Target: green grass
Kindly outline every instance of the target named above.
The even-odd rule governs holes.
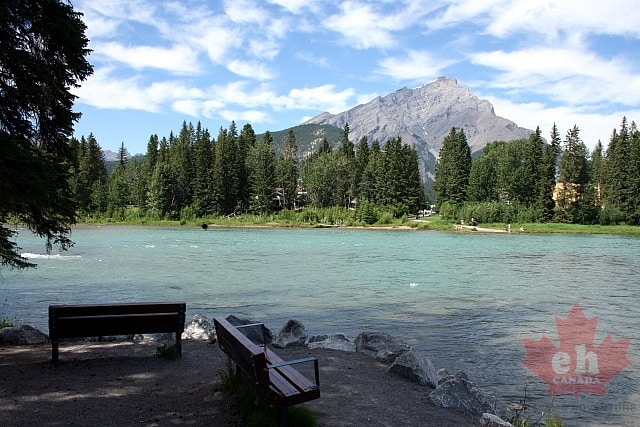
[[[404,216],[396,218],[388,212],[381,212],[375,223],[369,224],[363,220],[359,220],[355,211],[339,208],[331,208],[317,209],[309,208],[298,212],[286,211],[264,214],[244,214],[230,217],[218,216],[185,220],[159,220],[133,216],[121,221],[105,218],[98,219],[87,217],[82,218],[78,225],[131,225],[154,226],[176,226],[199,227],[205,224],[209,226],[246,227],[320,228],[329,227],[392,228],[405,227],[420,230],[454,231],[454,223],[436,214],[429,217],[417,219],[413,216]],[[522,227],[526,233],[540,233],[591,234],[640,235],[640,227],[628,225],[613,225],[609,226],[556,223],[511,223],[511,230],[516,233]],[[499,230],[506,230],[507,223],[480,223],[477,227]]]
[[[236,425],[246,427],[279,427],[279,416],[278,409],[267,401],[258,393],[257,388],[245,375],[237,375],[235,371],[235,366],[231,360],[227,357],[225,368],[218,373],[222,381],[222,389],[234,395],[237,407],[237,415]],[[309,409],[301,406],[289,407],[289,421],[291,427],[315,427],[318,425],[315,414]]]

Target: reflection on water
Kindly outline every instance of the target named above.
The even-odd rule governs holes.
[[[302,320],[311,334],[342,332],[353,338],[363,330],[379,330],[403,338],[423,351],[438,368],[467,371],[471,379],[497,396],[502,403],[521,401],[526,390],[528,402],[539,410],[552,404],[573,425],[635,425],[635,418],[640,416],[639,360],[637,321],[640,310],[636,278],[640,268],[640,239],[626,237],[598,236],[471,234],[401,231],[252,229],[129,227],[86,227],[74,229],[75,246],[68,253],[45,255],[43,242],[31,236],[21,236],[20,245],[40,267],[32,271],[2,271],[0,315],[17,316],[46,331],[48,305],[54,303],[84,303],[155,300],[187,300],[189,314],[220,315],[235,314],[265,321],[272,329],[279,329],[290,317]],[[588,317],[598,316],[597,344],[610,332],[615,339],[631,338],[628,356],[633,364],[609,383],[607,396],[582,395],[576,402],[572,395],[546,396],[546,385],[520,363],[525,358],[522,338],[538,340],[544,334],[557,341],[555,316],[565,317],[577,300]]]

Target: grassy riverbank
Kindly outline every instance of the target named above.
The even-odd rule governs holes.
[[[335,208],[327,209],[307,209],[299,212],[285,211],[263,215],[251,214],[175,220],[155,220],[133,214],[122,219],[85,217],[80,218],[78,225],[138,225],[161,226],[200,226],[213,227],[217,226],[234,227],[281,227],[304,228],[352,228],[375,229],[408,229],[465,232],[498,231],[507,231],[507,224],[499,223],[482,223],[476,228],[466,227],[460,230],[450,221],[443,220],[440,215],[419,218],[403,216],[395,219],[390,213],[383,213],[377,216],[375,221],[365,220],[354,211]],[[589,225],[558,223],[511,223],[511,231],[518,232],[521,228],[526,233],[604,234],[640,236],[640,227],[627,225]]]

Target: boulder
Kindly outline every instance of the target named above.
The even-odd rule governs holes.
[[[355,344],[348,339],[345,335],[338,333],[340,334],[324,335],[320,335],[314,336],[309,339],[308,346],[311,349],[321,348],[325,348],[344,351],[354,352],[356,351]]]
[[[502,419],[496,415],[487,413],[483,413],[480,421],[480,425],[488,427],[513,427],[512,424]]]
[[[182,339],[189,340],[197,340],[208,341],[211,343],[215,343],[217,338],[214,327],[212,325],[211,321],[205,316],[196,314],[190,322],[185,325],[185,329],[182,335]]]
[[[476,384],[470,381],[463,372],[457,372],[455,376],[446,380],[438,385],[435,390],[430,393],[430,398],[433,403],[441,407],[458,409],[463,412],[479,416],[484,413],[496,414],[496,401],[495,397],[481,391]]]
[[[50,342],[49,336],[37,329],[29,325],[21,325],[23,326],[8,327],[0,329],[0,342],[7,344],[42,344]]]
[[[454,379],[454,376],[450,375],[448,371],[446,369],[442,368],[437,371],[438,384],[440,384],[450,379]]]
[[[296,320],[290,319],[284,326],[276,335],[276,336],[272,343],[276,347],[284,348],[294,346],[301,346],[305,344],[308,336],[307,332],[303,324]]]
[[[392,363],[400,354],[409,350],[410,346],[406,343],[385,333],[375,332],[362,332],[355,338],[356,351],[361,352],[373,357],[377,360],[384,363]]]
[[[249,327],[238,329],[256,345],[262,346],[270,344],[273,340],[273,333],[263,324],[252,320],[239,318],[233,315],[229,315],[226,319],[232,326],[254,325]]]
[[[424,356],[416,349],[412,347],[411,349],[400,354],[393,362],[388,369],[389,372],[424,386],[428,386],[434,388],[438,385],[437,374],[430,360]]]

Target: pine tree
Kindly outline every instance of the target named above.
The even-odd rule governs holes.
[[[238,179],[240,203],[243,210],[249,209],[250,202],[249,198],[251,193],[250,178],[251,172],[248,165],[248,158],[250,151],[256,146],[256,137],[255,132],[250,124],[246,123],[243,127],[238,139],[237,161],[238,167]]]
[[[524,167],[525,173],[524,177],[523,200],[525,206],[530,207],[536,206],[539,201],[539,196],[541,192],[541,188],[544,184],[544,172],[542,167],[543,157],[543,148],[544,142],[541,135],[541,131],[539,125],[533,134],[530,135],[526,147],[524,163]]]
[[[343,129],[343,136],[341,141],[340,150],[348,159],[353,159],[355,155],[353,142],[349,138],[349,133],[350,131],[348,123],[346,123]]]
[[[122,142],[118,152],[118,161],[108,180],[108,209],[113,212],[114,209],[123,208],[131,201],[130,193],[131,183],[127,182],[126,169],[128,157],[128,153],[124,145],[124,142]],[[119,220],[123,220],[125,218],[116,218]]]
[[[606,177],[605,195],[607,203],[626,214],[629,214],[631,210],[629,204],[630,193],[629,180],[628,161],[630,154],[630,134],[626,117],[623,117],[619,133],[614,129],[607,149],[605,165]]]
[[[587,150],[579,135],[579,128],[575,126],[568,131],[564,141],[563,153],[560,162],[559,180],[561,184],[559,199],[561,208],[565,211],[565,219],[571,221],[575,221],[577,216],[583,216],[576,210],[587,207],[581,203],[585,187],[588,183]]]
[[[264,134],[262,143],[252,148],[249,154],[249,162],[251,166],[252,175],[250,177],[251,188],[252,190],[250,207],[252,211],[263,213],[272,211],[274,207],[274,190],[276,186],[276,164],[273,139],[269,131]]]
[[[47,251],[54,244],[64,250],[72,245],[70,225],[76,222],[76,201],[73,196],[72,177],[75,149],[70,143],[74,124],[81,116],[72,110],[77,97],[72,93],[94,70],[86,58],[90,52],[81,13],[75,12],[70,1],[32,0],[0,1],[0,148],[0,256],[0,267],[7,266],[19,268],[34,267],[32,263],[20,255],[19,248],[13,238],[17,231],[5,225],[12,218],[18,218],[26,228],[46,240]]]
[[[193,151],[193,179],[192,183],[193,201],[193,206],[198,217],[204,217],[215,212],[212,199],[211,180],[214,165],[213,156],[213,145],[208,130],[202,128],[201,124],[199,121],[196,128],[196,136]]]
[[[548,221],[553,218],[555,206],[555,201],[553,195],[556,188],[556,180],[558,160],[561,150],[561,142],[559,132],[554,122],[551,132],[549,145],[545,146],[541,168],[541,173],[542,177],[541,186],[539,192],[539,203],[541,211],[541,220]]]
[[[465,132],[461,129],[458,131],[453,127],[450,132],[444,139],[436,169],[436,175],[434,186],[438,204],[449,202],[453,204],[460,204],[467,200],[467,195],[470,171],[471,167],[471,157],[470,148],[467,142]]]
[[[278,183],[281,187],[283,191],[284,203],[284,207],[288,209],[294,208],[297,196],[298,176],[298,148],[294,131],[291,128],[286,135],[281,157],[278,162]]]
[[[86,140],[82,137],[80,143],[80,154],[76,193],[80,209],[86,212],[102,212],[106,207],[106,199],[107,171],[103,152],[99,144],[93,134],[90,134]]]
[[[214,164],[214,168],[212,180],[212,189],[214,205],[218,213],[226,215],[231,214],[236,212],[237,208],[241,208],[239,193],[239,181],[236,152],[237,150],[237,133],[234,133],[235,125],[232,121],[229,131],[221,129],[215,145]]]

